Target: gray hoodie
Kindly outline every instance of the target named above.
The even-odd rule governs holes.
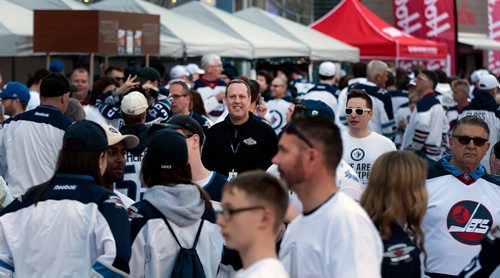
[[[179,184],[172,186],[156,185],[148,189],[144,194],[143,199],[149,202],[165,216],[170,221],[171,221],[181,228],[189,225],[200,219],[204,212],[205,208],[205,204],[200,195],[199,189],[195,185],[189,184]]]

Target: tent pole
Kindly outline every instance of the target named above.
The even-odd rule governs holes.
[[[106,70],[109,66],[109,57],[106,53],[104,56],[104,67]]]
[[[46,69],[49,70],[50,68],[51,59],[50,52],[47,52],[46,55]]]
[[[312,82],[314,78],[313,73],[313,62],[311,59],[308,66],[308,78],[309,82]]]
[[[94,59],[95,53],[91,52],[93,53],[90,53],[90,58],[89,56],[90,61],[89,69],[89,85],[91,89],[93,87],[94,71]]]

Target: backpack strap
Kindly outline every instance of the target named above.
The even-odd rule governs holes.
[[[163,219],[167,226],[169,230],[180,247],[183,248],[175,234],[167,219],[164,216]],[[196,235],[195,240],[193,244],[192,248],[193,250],[196,246],[199,238],[199,236],[201,232],[204,221],[202,218]]]

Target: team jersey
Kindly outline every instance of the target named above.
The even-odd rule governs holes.
[[[395,120],[397,127],[397,133],[394,141],[397,147],[398,145],[398,148],[401,144],[403,139],[404,131],[409,121],[412,111],[411,111],[408,103],[406,103],[401,105],[395,115]],[[400,122],[404,122],[405,124],[405,128],[401,128],[399,126]]]
[[[321,101],[328,105],[331,108],[335,115],[337,114],[337,105],[338,107],[337,97],[338,87],[334,86],[324,83],[319,83],[312,88],[305,94],[299,96],[300,99],[309,100],[307,99]]]
[[[41,105],[32,110],[20,114],[5,121],[4,126],[0,130],[0,167],[2,175],[8,183],[14,197],[22,195],[26,190],[32,186],[40,184],[50,179],[54,173],[59,155],[63,142],[63,137],[66,129],[73,122],[70,118],[66,116],[58,109],[54,107]]]
[[[496,142],[500,140],[500,106],[496,102],[494,97],[488,92],[479,90],[475,92],[475,98],[471,101],[470,105],[466,106],[461,112],[458,119],[460,119],[466,116],[475,116],[480,118],[484,120],[487,124],[490,132],[489,137],[490,146],[486,154],[481,161],[482,165],[486,167],[488,173],[490,173],[490,154],[492,149]]]
[[[271,126],[277,134],[280,134],[282,129],[287,123],[286,118],[286,114],[288,113],[288,109],[291,103],[283,99],[272,99],[266,103],[269,112],[266,116],[268,121],[269,121]]]
[[[95,183],[92,177],[83,175],[63,174],[56,174],[35,205],[35,200],[41,189],[40,187],[21,198],[17,199],[0,213],[0,273],[5,274],[11,272],[17,277],[120,277],[127,276],[129,271],[128,264],[130,256],[130,226],[125,208],[119,197],[107,189]]]
[[[387,152],[396,150],[395,144],[391,140],[372,131],[369,135],[363,138],[356,138],[351,136],[347,130],[341,133],[343,144],[343,158],[354,170],[357,174],[360,180],[362,187],[362,191],[366,188],[371,170],[376,159],[381,155]]]
[[[388,240],[383,240],[384,248],[384,252],[382,266],[382,277],[387,278],[395,277],[396,278],[402,277],[413,278],[421,278],[421,265],[419,256],[420,251],[397,222],[393,222],[391,225],[391,236]]]
[[[378,232],[368,216],[362,207],[342,192],[337,192],[318,208],[307,214],[299,216],[289,224],[283,238],[279,253],[279,257],[290,277],[375,277],[380,277],[383,249],[382,242]]]
[[[391,90],[393,91],[388,91],[389,96],[390,94],[393,111],[393,115],[395,115],[400,107],[405,104],[408,103],[408,92],[403,90]]]
[[[417,104],[411,115],[403,137],[402,149],[414,149],[412,150],[423,152],[427,158],[436,161],[440,159],[448,144],[448,138],[449,124],[442,106],[436,98],[434,93],[425,95]]]
[[[310,83],[304,78],[300,78],[298,79],[293,80],[289,83],[296,89],[298,95],[306,94],[313,86],[314,88],[314,84]],[[293,95],[292,95],[291,97],[297,97]]]
[[[172,114],[170,108],[170,103],[167,99],[163,99],[157,101],[152,105],[147,108],[146,113],[146,119],[145,124],[149,127],[153,125],[154,124],[160,123],[164,123],[170,118]]]
[[[219,102],[216,97],[220,92],[225,92],[226,84],[222,80],[218,79],[214,81],[209,81],[202,77],[195,81],[193,89],[199,93],[202,98],[204,105],[204,107],[211,121],[215,122],[222,114],[226,110],[224,103],[221,101]]]
[[[210,122],[207,119],[200,115],[192,111],[190,111],[189,114],[189,116],[196,120],[200,125],[202,128],[205,135],[208,131],[208,130],[211,126]]]
[[[228,177],[224,175],[218,173],[214,171],[211,171],[211,173],[207,178],[200,180],[196,181],[195,183],[202,187],[210,196],[210,199],[213,201],[220,202],[222,197],[222,191],[224,186],[227,182],[228,181]]]
[[[137,202],[142,198],[142,194],[146,191],[146,189],[142,182],[140,175],[142,166],[142,161],[147,151],[147,146],[149,141],[148,128],[145,124],[135,124],[131,125],[126,125],[121,128],[120,131],[123,135],[131,134],[137,136],[139,139],[139,145],[134,148],[135,149],[126,150],[125,155],[125,167],[122,180],[116,182],[116,189],[123,194],[127,195],[128,197]]]
[[[480,250],[480,243],[492,226],[500,225],[500,184],[485,173],[485,169],[481,166],[474,172],[467,174],[462,172],[449,163],[452,155],[446,155],[429,169],[426,185],[429,197],[427,209],[422,226],[425,236],[425,248],[428,255],[426,272],[453,275],[458,275],[462,270]]]

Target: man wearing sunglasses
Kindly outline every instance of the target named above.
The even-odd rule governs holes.
[[[280,258],[291,277],[379,277],[383,251],[380,236],[365,211],[351,198],[344,193],[337,190],[335,170],[342,157],[342,143],[339,129],[331,120],[324,117],[297,117],[290,122],[285,129],[278,146],[278,153],[273,159],[273,163],[277,164],[281,176],[287,183],[290,189],[296,193],[303,205],[303,213],[290,223],[285,232],[280,251]]]
[[[373,117],[373,105],[372,98],[366,93],[360,90],[352,89],[347,96],[347,103],[345,111],[347,118],[348,126],[348,130],[342,132],[343,145],[344,145],[343,159],[355,170],[360,180],[362,187],[362,191],[366,188],[371,170],[373,164],[378,157],[386,152],[397,150],[393,141],[369,129],[369,123]]]
[[[479,163],[485,155],[490,145],[488,138],[490,131],[486,123],[480,117],[468,116],[459,120],[452,131],[452,135],[450,139],[451,155],[446,155],[429,169],[426,185],[429,197],[426,214],[422,226],[425,236],[425,249],[428,255],[426,273],[431,275],[435,274],[458,275],[461,271],[481,249],[481,241],[492,227],[500,224],[500,199],[499,182],[487,174],[484,166]]]
[[[476,116],[482,118],[487,124],[490,130],[489,141],[491,142],[491,146],[500,139],[500,108],[495,99],[500,86],[496,76],[489,74],[479,76],[478,89],[474,91],[473,96],[474,96],[469,105],[465,106],[461,112],[458,118],[461,118],[468,115]],[[489,148],[487,153],[481,162],[485,166],[488,173],[491,173],[489,165],[490,161],[491,148]]]

